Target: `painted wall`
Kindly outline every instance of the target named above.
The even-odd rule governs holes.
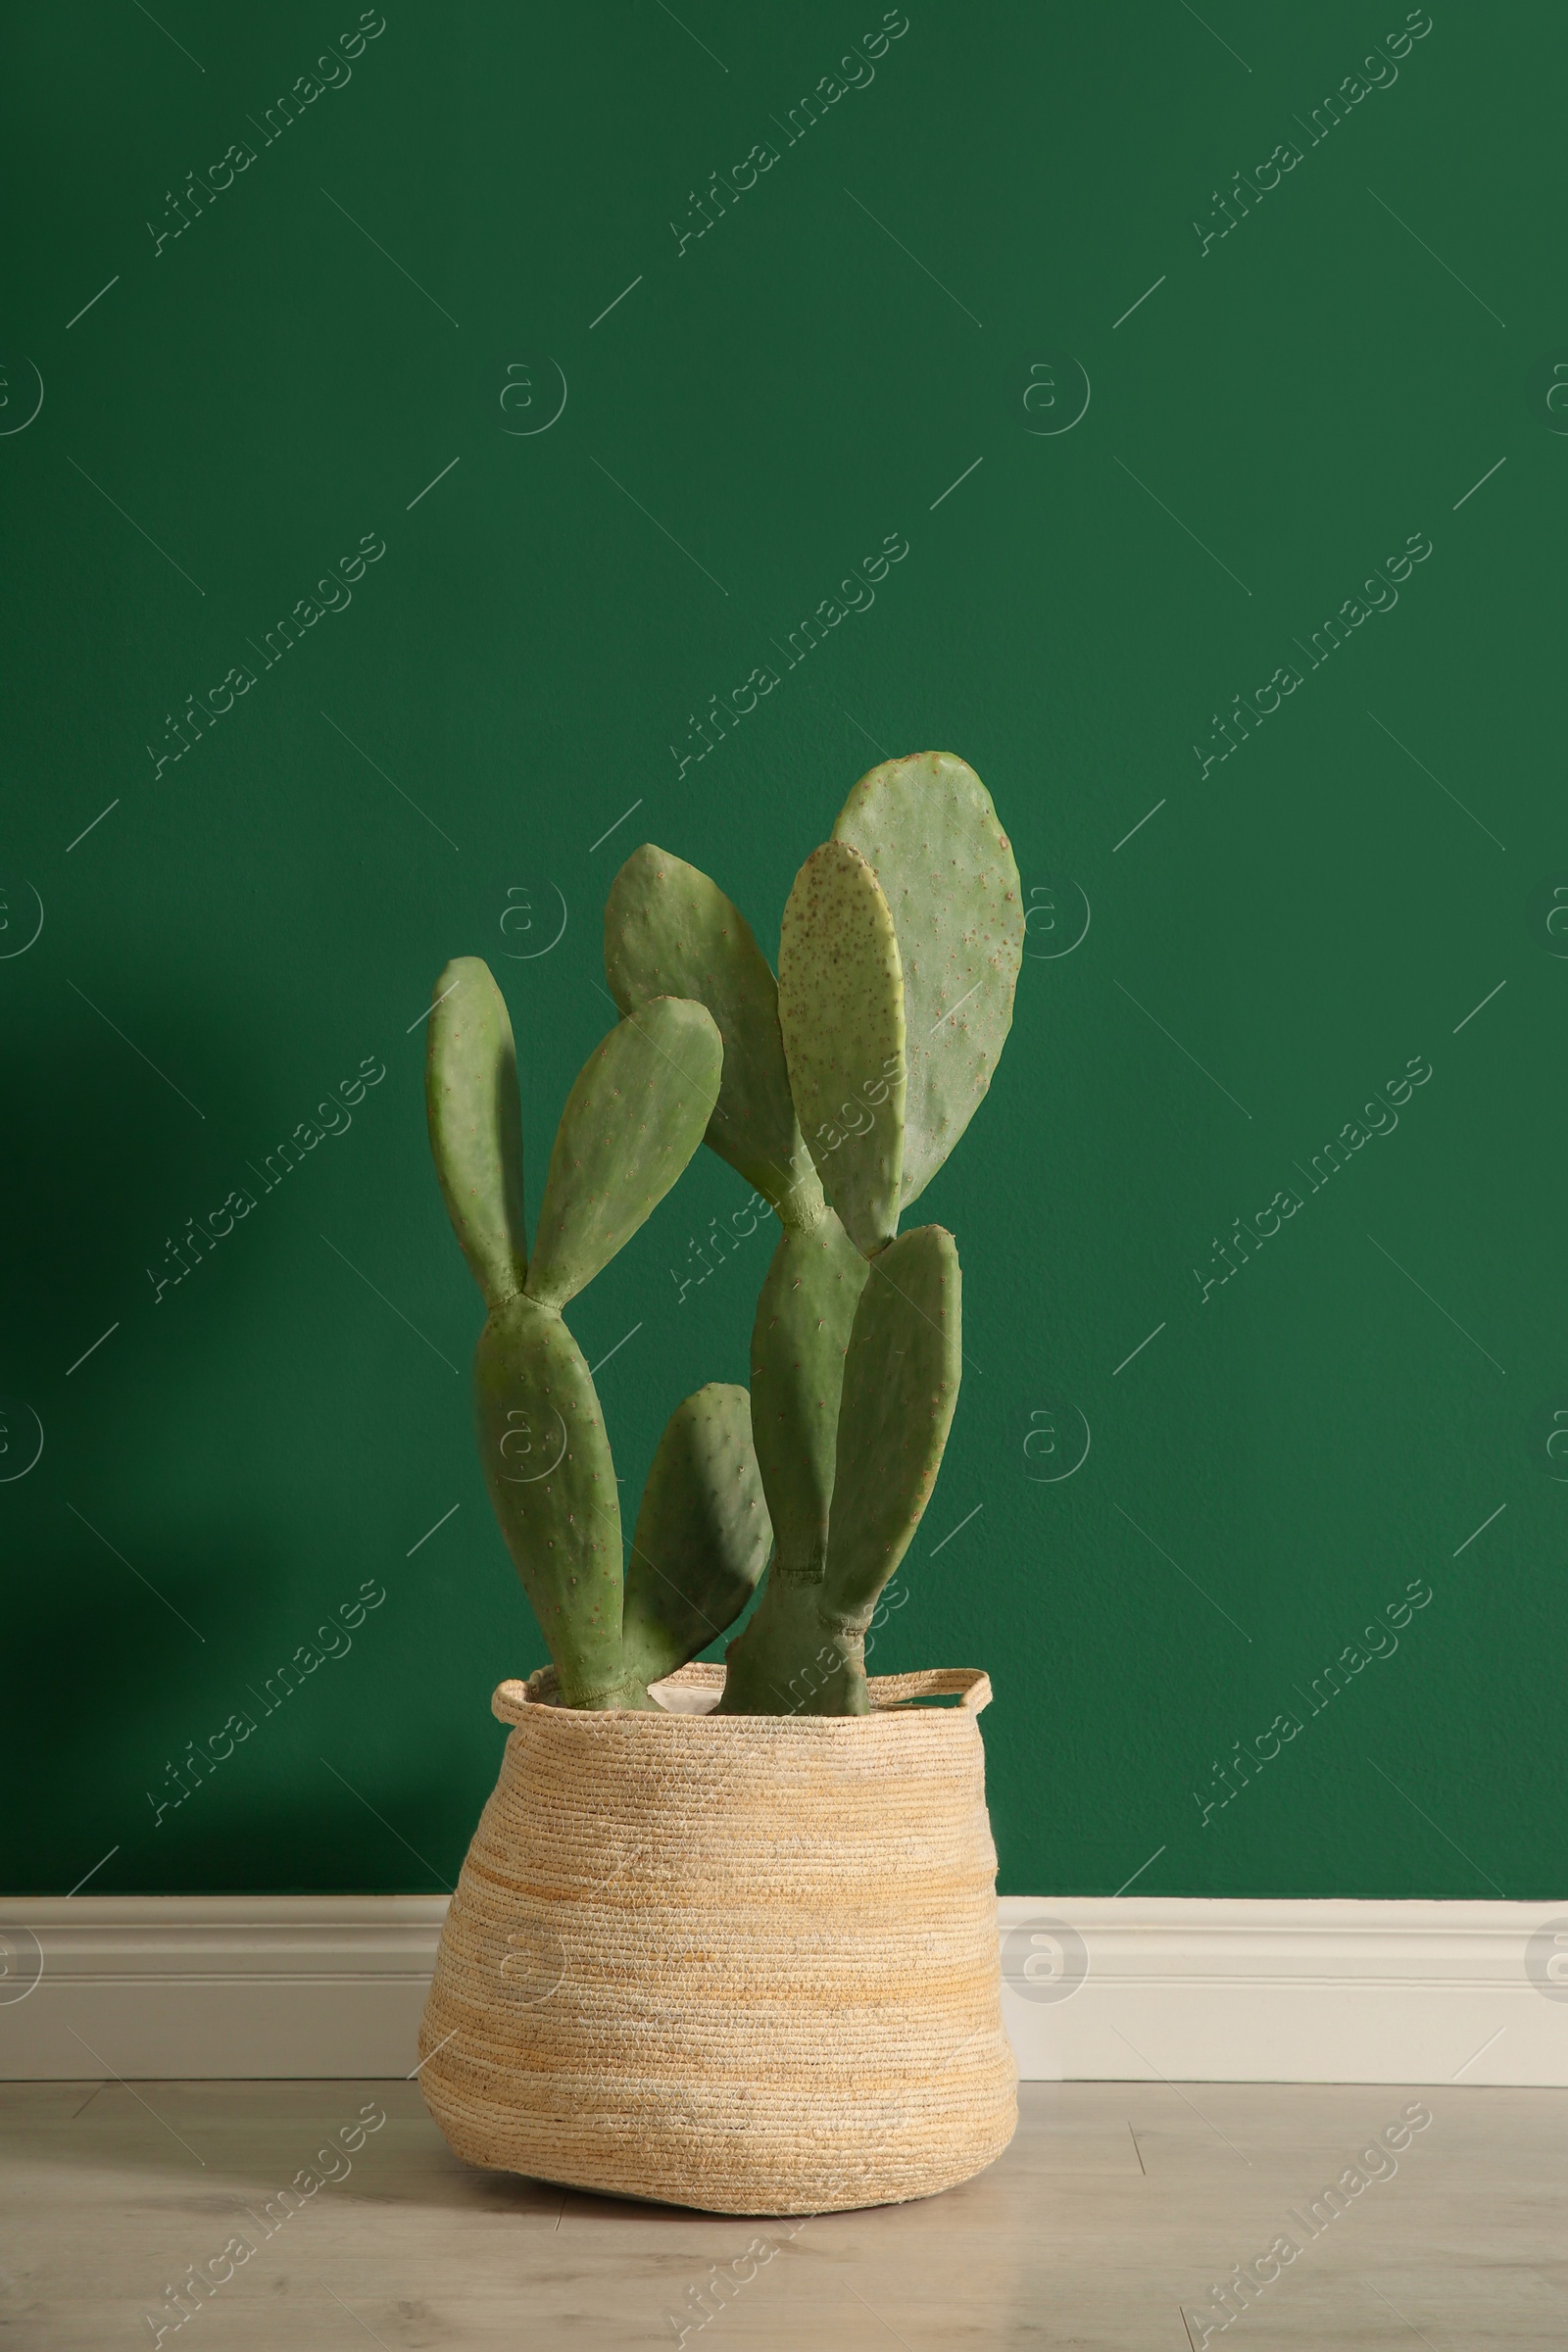
[[[1565,31],[1559,11],[1403,8],[882,9],[436,8],[102,11],[60,0],[20,13],[0,149],[14,226],[0,469],[9,514],[3,1024],[8,1139],[0,1339],[12,1781],[6,1883],[24,1891],[422,1889],[451,1882],[499,1755],[488,1691],[544,1655],[482,1496],[466,1397],[479,1304],[447,1228],[423,1144],[420,1012],[446,956],[485,955],[511,1000],[535,1178],[570,1077],[608,1025],[598,917],[618,858],[646,837],[713,871],[770,945],[789,881],[859,773],[886,752],[954,748],[985,777],[1013,835],[1032,913],[1012,1044],[969,1139],[925,1199],[962,1245],[969,1370],[947,1464],[876,1663],[988,1665],[992,1798],[1006,1891],[1551,1897],[1561,1891],[1567,1407],[1561,1223],[1568,879],[1559,718],[1568,365],[1556,188]],[[741,1377],[764,1237],[712,1244],[746,1189],[708,1154],[574,1312],[632,1497],[671,1405],[705,1379]],[[195,1743],[220,1759],[181,1803],[172,1770]],[[302,1650],[321,1658],[286,1699],[275,1675]]]

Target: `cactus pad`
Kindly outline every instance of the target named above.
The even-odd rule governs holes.
[[[854,788],[834,828],[834,840],[855,847],[872,866],[892,913],[902,961],[908,1061],[901,1206],[916,1200],[961,1135],[987,1090],[1010,1024],[1025,929],[1017,866],[986,788],[965,762],[951,754],[925,753],[877,765]]]
[[[863,1627],[882,1589],[898,1567],[923,1513],[937,1475],[956,1400],[961,1371],[960,1277],[956,1242],[945,1229],[929,1225],[902,1235],[871,1266],[850,1338],[839,1417],[836,1477],[829,1534],[823,1607]]]
[[[432,1152],[447,1209],[467,1262],[487,1301],[491,1306],[518,1293],[525,1279],[527,1258],[523,1199],[521,1127],[514,1037],[505,1002],[491,972],[479,957],[460,957],[448,963],[436,981],[426,1042],[426,1109]]]
[[[759,1298],[751,1348],[752,1424],[758,1461],[771,1516],[778,1562],[784,1572],[820,1575],[824,1560],[835,1467],[840,1392],[849,1338],[868,1265],[831,1210],[809,1233],[786,1232],[780,1238]]]
[[[826,1196],[854,1243],[866,1256],[885,1247],[897,1229],[904,1146],[906,1020],[900,953],[890,908],[869,862],[851,844],[834,841],[815,850],[797,875],[783,917],[780,948],[779,1013],[792,1091],[809,1151]]]
[[[719,1032],[703,1005],[667,996],[640,1006],[612,1031],[586,1062],[567,1097],[552,1152],[527,1287],[529,1298],[559,1309],[575,1296],[641,1226],[678,1178],[703,1137],[717,1098],[723,1054]]]
[[[581,1352],[559,1315],[519,1296],[494,1310],[480,1337],[474,1360],[474,1399],[482,1468],[493,1508],[558,1668],[562,1694],[569,1706],[639,1704],[637,1694],[628,1695],[621,1652],[621,1544],[617,1487],[596,1394]]]
[[[767,1559],[771,1531],[752,1442],[751,1400],[746,1388],[713,1382],[679,1404],[664,1430],[644,1489],[625,1583],[622,1624],[624,1670],[646,1685],[673,1672],[727,1629],[749,1601]]]
[[[705,873],[647,843],[628,858],[611,887],[605,913],[605,965],[612,993],[623,1014],[658,996],[696,1000],[711,1013],[723,1041],[723,1076],[705,1141],[777,1208],[805,1179],[812,1195],[815,1187],[792,1101],[779,1027],[775,979],[742,913]]]

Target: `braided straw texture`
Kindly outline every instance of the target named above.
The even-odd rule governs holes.
[[[500,1686],[492,1709],[514,1727],[449,1910],[419,2036],[423,2094],[447,2140],[464,2160],[578,2187],[742,2215],[814,2213],[927,2196],[972,2177],[1003,2151],[1016,2128],[1015,2067],[1002,2027],[994,1871],[977,1714],[991,1694],[984,1675],[951,1671],[872,1679],[868,1718],[712,1716],[724,1669],[694,1664],[659,1688],[670,1713],[567,1710],[552,1703],[553,1671]],[[911,1703],[945,1693],[961,1695],[958,1707]]]

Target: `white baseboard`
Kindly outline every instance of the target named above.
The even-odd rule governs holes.
[[[0,2080],[62,2079],[384,2078],[405,2075],[416,2064],[416,2031],[447,1905],[446,1896],[0,1898],[0,1943],[13,1947],[8,1971],[24,1971],[36,1937],[43,1965],[34,1988],[19,2000],[3,1997],[24,1975],[0,1979]]]
[[[1004,2018],[1024,2080],[1166,2079],[1177,2080],[1568,2085],[1568,1906],[1507,1902],[1014,1897],[1002,1900]],[[1545,1976],[1554,1948],[1561,1983]],[[1037,1984],[1022,1981],[1033,1956]]]
[[[1568,1906],[1499,1902],[1396,1902],[1015,1897],[1002,1901],[1004,2019],[1025,2080],[1137,2079],[1568,2085]],[[0,2079],[382,2078],[409,2074],[446,1899],[440,1896],[0,1898]],[[24,1996],[33,1945],[42,1971]]]

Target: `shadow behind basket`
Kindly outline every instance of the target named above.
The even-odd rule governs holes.
[[[500,1686],[493,1710],[514,1727],[449,1910],[419,2035],[423,2095],[451,2146],[466,2161],[574,2186],[744,2215],[818,2212],[927,2196],[973,2176],[1005,2148],[1016,2125],[1015,2068],[1002,2026],[992,1845],[977,1714],[991,1696],[984,1675],[954,1671],[872,1679],[870,1717],[712,1717],[724,1669],[690,1665],[660,1688],[669,1713],[571,1711],[551,1703],[553,1674]],[[957,1707],[916,1702],[960,1693]]]

